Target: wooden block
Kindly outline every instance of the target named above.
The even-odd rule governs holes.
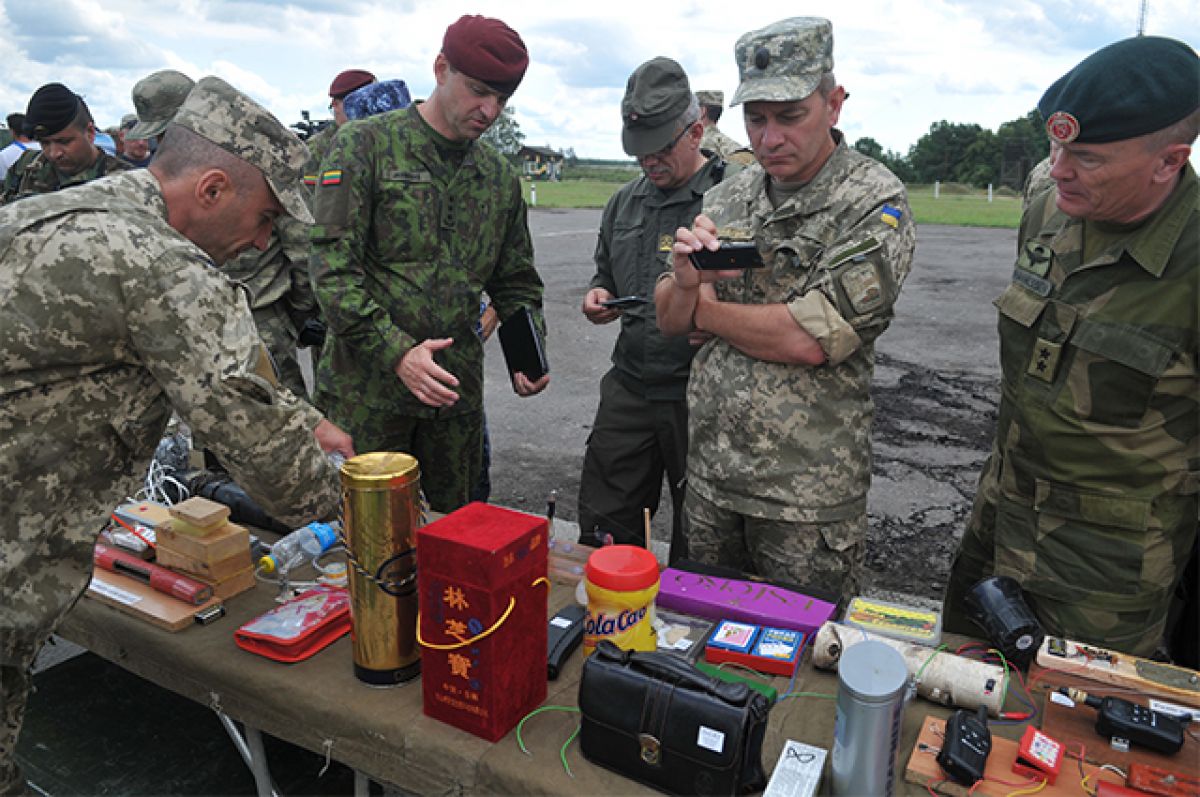
[[[197,606],[162,593],[130,577],[96,568],[86,594],[91,598],[170,631],[178,631],[193,624],[196,614],[222,602],[220,598],[215,597],[201,605]]]
[[[209,536],[200,538],[175,532],[174,521],[157,530],[158,550],[166,549],[195,561],[210,565],[222,561],[249,549],[249,535],[245,528],[228,522]]]
[[[1035,660],[1038,667],[1119,687],[1200,709],[1200,672],[1133,656],[1055,637],[1046,637]],[[1039,677],[1046,677],[1039,671]]]
[[[242,570],[219,580],[210,579],[196,576],[198,580],[213,587],[214,597],[224,601],[253,588],[256,582],[254,566],[249,566]]]
[[[222,504],[200,497],[191,497],[170,508],[170,513],[173,518],[177,518],[200,528],[208,528],[218,526],[226,521],[230,515],[230,508]]]
[[[1015,741],[997,736],[993,729],[992,750],[985,767],[985,779],[972,789],[946,779],[946,775],[936,761],[936,751],[940,749],[944,735],[945,721],[927,716],[924,721],[916,744],[905,769],[905,781],[927,787],[937,793],[961,797],[968,795],[989,795],[1003,797],[1024,788],[1035,789],[1038,784],[1013,773],[1012,765],[1016,760],[1018,745]],[[1112,772],[1087,764],[1082,765],[1084,774],[1089,776],[1088,784],[1092,791],[1085,791],[1081,784],[1080,765],[1075,758],[1066,758],[1055,784],[1036,789],[1037,797],[1085,796],[1093,793],[1099,780],[1114,784],[1124,784],[1124,779]]]
[[[170,547],[159,545],[156,554],[156,560],[158,564],[180,572],[206,579],[220,580],[242,572],[253,564],[250,552],[248,547],[225,559],[214,562],[209,562],[180,553]]]
[[[1043,732],[1066,745],[1068,750],[1077,751],[1084,745],[1086,759],[1097,764],[1110,763],[1128,772],[1129,764],[1136,762],[1200,778],[1200,743],[1187,732],[1184,736],[1184,745],[1177,754],[1167,755],[1132,745],[1127,753],[1115,750],[1108,739],[1099,736],[1095,730],[1096,710],[1081,704],[1072,709],[1046,699],[1041,724]],[[1141,705],[1147,705],[1147,698],[1114,688],[1109,690],[1097,689],[1096,696],[1115,695]]]
[[[156,528],[171,519],[169,507],[161,504],[149,501],[143,501],[119,506],[116,513],[125,518],[132,519],[150,528]]]

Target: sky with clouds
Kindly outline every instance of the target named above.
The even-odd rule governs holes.
[[[838,2],[700,2],[696,0],[491,0],[471,3],[458,0],[121,0],[0,0],[0,62],[6,66],[0,92],[0,114],[24,109],[30,94],[41,84],[58,80],[85,96],[100,126],[112,125],[133,108],[128,91],[138,79],[160,68],[175,68],[195,78],[215,73],[248,93],[289,124],[300,120],[301,109],[325,119],[331,77],[348,66],[370,69],[380,78],[404,78],[414,97],[426,96],[433,86],[432,64],[446,26],[466,12],[502,18],[523,36],[532,58],[525,80],[511,102],[527,144],[574,149],[580,157],[621,158],[619,105],[627,77],[638,64],[660,54],[680,61],[696,89],[721,89],[730,97],[738,82],[732,47],[740,34],[789,16],[822,15],[834,22],[836,76],[851,94],[839,125],[851,141],[867,135],[902,154],[937,120],[977,124],[992,129],[1033,109],[1044,88],[1088,53],[1136,32],[1141,0],[842,0]],[[1200,5],[1193,0],[1149,0],[1145,31],[1200,45]],[[735,108],[721,120],[725,132],[745,142],[740,115]]]

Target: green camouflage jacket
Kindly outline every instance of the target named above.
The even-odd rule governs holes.
[[[1085,263],[1084,240],[1095,223],[1071,219],[1056,209],[1053,190],[1037,196],[1023,218],[1013,282],[997,301],[1001,347],[1002,391],[993,455],[979,493],[996,499],[996,572],[1016,577],[1033,594],[1104,610],[1138,611],[1163,602],[1180,574],[1195,541],[1200,480],[1200,382],[1197,375],[1200,298],[1200,217],[1197,176],[1189,165],[1168,202],[1147,221],[1117,238]]]
[[[83,184],[110,174],[135,168],[128,163],[97,148],[99,155],[92,166],[74,175],[64,178],[48,159],[44,158],[42,151],[28,150],[15,162],[6,175],[3,193],[0,197],[0,204],[7,203],[30,195],[50,193],[64,188]]]
[[[597,268],[589,286],[603,288],[618,297],[635,295],[648,299],[647,303],[624,309],[620,318],[621,329],[611,357],[617,373],[626,388],[651,400],[684,401],[690,364],[696,349],[685,337],[668,337],[659,332],[653,298],[656,279],[669,268],[675,231],[680,227],[690,227],[700,210],[703,194],[724,177],[725,161],[713,156],[684,186],[665,192],[657,188],[644,175],[626,184],[611,197],[604,210],[594,258]]]
[[[331,147],[339,129],[336,124],[329,124],[304,142],[310,151],[310,157],[304,171],[304,183],[315,190],[317,174],[320,169],[321,163]]]
[[[25,638],[32,617],[45,621],[47,608],[70,599],[86,582],[95,535],[117,502],[137,491],[173,409],[208,442],[242,487],[276,517],[294,526],[335,511],[340,493],[338,476],[311,434],[322,415],[287,392],[274,389],[242,291],[213,268],[208,257],[170,227],[157,180],[148,170],[136,170],[63,192],[23,201],[0,210],[0,507],[0,664]]]
[[[900,286],[910,270],[916,234],[902,183],[883,166],[847,147],[838,132],[838,146],[814,180],[776,209],[767,197],[765,172],[755,164],[706,193],[703,211],[713,219],[721,236],[755,240],[767,266],[716,285],[720,300],[750,304],[785,303],[798,323],[823,346],[829,361],[819,367],[763,361],[748,356],[721,338],[713,338],[696,354],[689,383],[689,485],[703,497],[728,509],[760,518],[799,522],[823,522],[847,519],[863,514],[870,480],[870,430],[874,408],[868,391],[873,371],[873,341],[889,325]]]
[[[310,275],[329,330],[318,370],[316,403],[337,417],[353,408],[430,419],[482,409],[483,347],[474,330],[479,317],[481,294],[486,291],[502,320],[526,305],[541,319],[542,282],[535,270],[525,204],[516,172],[488,145],[471,143],[457,168],[444,160],[437,147],[449,145],[421,119],[416,106],[344,124],[323,163],[316,194]],[[440,365],[458,378],[459,402],[440,411],[416,400],[393,371],[408,349],[426,339],[453,337],[455,344],[435,356]]]

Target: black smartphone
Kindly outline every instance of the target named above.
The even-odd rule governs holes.
[[[607,300],[601,301],[600,305],[604,307],[617,308],[624,308],[646,303],[650,300],[634,295],[619,297]]]
[[[702,270],[720,270],[757,268],[765,266],[754,242],[722,242],[716,252],[705,248],[691,254],[690,258],[695,268]]]

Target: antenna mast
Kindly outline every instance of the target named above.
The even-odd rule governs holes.
[[[1140,0],[1140,6],[1138,18],[1137,31],[1136,35],[1140,37],[1145,34],[1145,26],[1148,8],[1148,0]]]

